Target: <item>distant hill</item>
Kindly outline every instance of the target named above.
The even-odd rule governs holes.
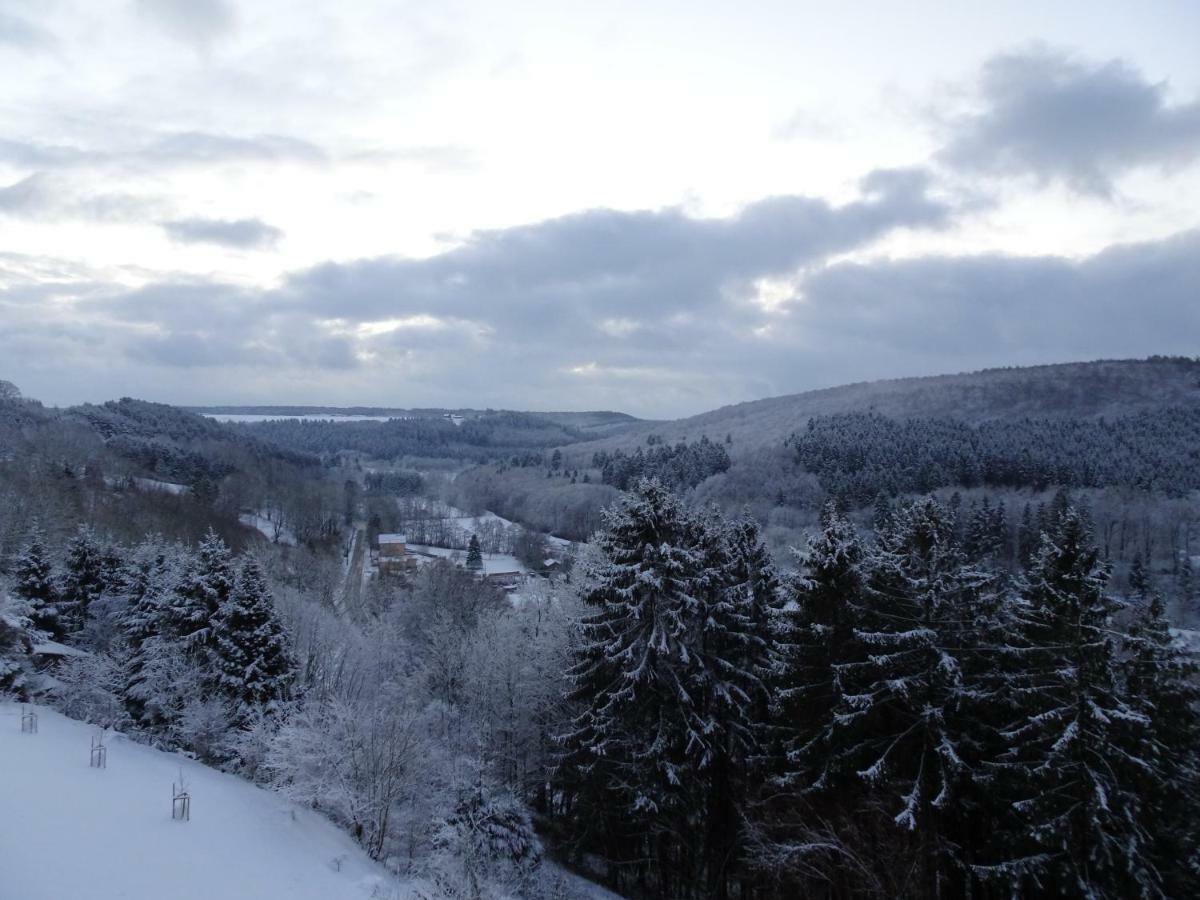
[[[951,418],[973,423],[1029,417],[1111,418],[1168,406],[1200,406],[1200,359],[1154,357],[1144,360],[1115,360],[992,369],[971,373],[867,382],[737,404],[675,421],[636,424],[615,435],[573,446],[572,450],[588,454],[596,450],[628,449],[645,443],[649,435],[659,435],[668,443],[707,435],[717,441],[731,435],[730,453],[780,443],[814,416],[870,411],[894,418]]]

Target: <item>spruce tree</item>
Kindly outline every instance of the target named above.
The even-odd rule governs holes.
[[[842,704],[844,667],[860,657],[855,631],[860,622],[866,551],[853,526],[830,500],[822,509],[819,531],[809,538],[805,551],[796,555],[799,572],[787,581],[778,631],[780,661],[772,685],[773,723],[766,746],[769,780],[756,815],[768,864],[774,877],[798,894],[813,893],[815,880],[844,894],[851,891],[855,883],[838,846],[856,840],[853,814],[863,793],[857,778],[844,768],[835,748],[836,734],[835,713]],[[821,829],[830,829],[839,840],[831,840]]]
[[[177,586],[170,596],[165,614],[168,629],[172,637],[181,641],[191,652],[210,644],[212,639],[211,622],[220,606],[228,598],[232,588],[234,575],[230,551],[223,541],[210,529],[192,557],[188,560]]]
[[[482,570],[483,566],[483,561],[480,543],[476,534],[472,534],[469,542],[466,560],[466,566],[468,570],[478,572]]]
[[[1028,574],[1026,637],[1030,645],[1023,713],[1003,734],[1010,745],[1002,760],[1016,792],[1014,807],[1025,823],[1029,840],[1024,848],[1015,850],[1006,868],[1027,891],[1101,898],[1159,895],[1161,886],[1149,857],[1145,802],[1136,787],[1139,779],[1149,775],[1142,753],[1148,735],[1149,719],[1126,701],[1119,686],[1111,619],[1120,606],[1105,594],[1109,575],[1079,513],[1069,506],[1055,517],[1058,527],[1045,535]]]
[[[211,660],[218,688],[230,700],[237,721],[244,723],[257,709],[274,714],[289,697],[296,673],[284,630],[275,613],[274,605],[259,565],[250,558],[239,565],[230,594],[220,605],[214,618]]]
[[[1200,585],[1197,580],[1190,556],[1185,555],[1180,565],[1177,578],[1179,611],[1186,617],[1200,617]]]
[[[64,630],[70,634],[82,629],[87,621],[91,605],[101,596],[107,587],[105,575],[106,564],[103,548],[98,544],[92,531],[87,525],[81,525],[77,533],[68,545],[64,557],[60,607]]]
[[[1144,826],[1150,837],[1150,852],[1168,897],[1200,896],[1200,823],[1197,819],[1200,798],[1200,666],[1173,642],[1161,598],[1155,594],[1139,611],[1127,636],[1125,669],[1128,701],[1150,724],[1144,736],[1138,765],[1130,767],[1143,803]]]
[[[15,583],[13,587],[13,594],[25,602],[30,623],[34,629],[48,634],[54,638],[62,638],[65,633],[58,606],[59,596],[51,564],[40,531],[35,528],[28,542],[23,549],[14,569]]]
[[[709,649],[736,646],[740,618],[720,609],[729,581],[721,569],[728,558],[708,528],[657,480],[644,480],[607,513],[595,543],[601,557],[590,573],[582,600],[593,610],[582,621],[577,660],[568,671],[570,700],[581,707],[565,737],[559,785],[586,814],[575,823],[583,842],[601,846],[610,860],[656,859],[658,873],[694,881],[702,876],[705,859],[676,836],[701,829],[711,775],[752,729],[748,720],[754,702],[741,682],[744,673]]]

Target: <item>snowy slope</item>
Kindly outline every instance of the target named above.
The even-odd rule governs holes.
[[[359,900],[363,898],[401,900],[410,894],[361,851],[351,838],[317,815],[237,777],[221,773],[177,755],[163,753],[109,733],[107,770],[89,768],[90,737],[97,729],[38,706],[39,734],[21,734],[19,706],[0,702],[0,897],[13,900],[162,900]],[[192,819],[185,823],[171,820],[171,787],[182,769],[193,796]]]

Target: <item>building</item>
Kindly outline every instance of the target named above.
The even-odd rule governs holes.
[[[484,574],[484,580],[493,585],[503,590],[508,591],[514,590],[520,586],[524,579],[524,574],[519,571],[495,571]]]
[[[378,536],[379,551],[377,564],[380,574],[387,575],[403,575],[416,569],[417,561],[414,555],[408,552],[406,535],[391,533],[383,533]]]

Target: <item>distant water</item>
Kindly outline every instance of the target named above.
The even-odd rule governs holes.
[[[344,423],[364,421],[370,421],[383,422],[395,417],[383,416],[318,414],[292,415],[232,414],[204,413],[205,416],[222,422],[239,423],[250,423],[280,420],[292,420],[315,421]]]

